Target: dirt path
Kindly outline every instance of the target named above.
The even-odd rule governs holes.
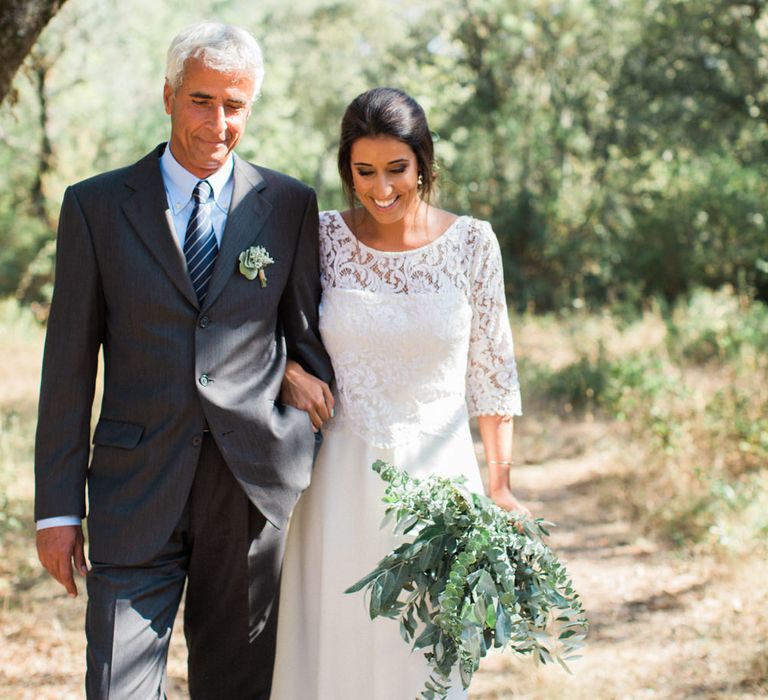
[[[592,627],[584,657],[573,664],[574,676],[569,676],[557,666],[534,667],[530,661],[497,654],[485,661],[473,684],[471,700],[526,698],[538,700],[606,700],[630,698],[766,698],[768,689],[755,679],[765,678],[768,664],[768,585],[768,564],[751,560],[727,563],[710,557],[689,558],[671,553],[639,535],[621,515],[621,503],[610,502],[613,461],[610,451],[515,468],[516,490],[536,512],[558,523],[550,544],[566,560],[589,613]],[[81,630],[84,611],[84,595],[74,601],[66,599],[46,576],[40,574],[30,545],[31,525],[26,532],[4,542],[4,556],[19,556],[22,574],[14,584],[14,595],[5,597],[0,613],[0,700],[63,700],[82,697],[84,643]],[[177,625],[169,661],[169,699],[185,698],[185,653],[181,631]]]
[[[641,536],[621,515],[621,503],[610,503],[614,459],[610,452],[515,469],[517,491],[536,512],[556,522],[559,526],[553,533],[551,545],[565,560],[590,616],[591,630],[583,658],[572,663],[573,677],[556,666],[535,667],[532,662],[500,655],[486,659],[472,687],[471,700],[527,698],[538,700],[578,700],[640,698],[768,698],[768,689],[757,680],[765,677],[768,655],[765,633],[768,616],[768,565],[759,561],[723,562],[710,557],[685,557],[666,551]]]

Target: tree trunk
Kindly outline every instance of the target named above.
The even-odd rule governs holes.
[[[15,73],[33,46],[41,31],[60,8],[66,0],[0,0],[0,103],[9,92]]]

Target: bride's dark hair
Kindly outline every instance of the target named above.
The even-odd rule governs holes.
[[[377,87],[358,95],[348,106],[342,119],[338,157],[338,167],[344,190],[350,205],[354,207],[353,181],[351,163],[351,149],[355,141],[364,137],[391,136],[408,145],[415,154],[421,182],[419,189],[422,198],[428,202],[435,180],[434,155],[433,141],[424,111],[412,97],[397,88]]]

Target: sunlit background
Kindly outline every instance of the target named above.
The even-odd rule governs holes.
[[[79,698],[83,680],[82,598],[69,602],[38,568],[32,519],[32,449],[41,345],[50,293],[58,207],[66,184],[135,161],[168,136],[169,124],[161,102],[166,47],[179,28],[208,17],[245,26],[259,39],[266,57],[266,81],[238,153],[260,164],[290,173],[315,187],[322,209],[344,206],[335,164],[339,120],[348,102],[370,86],[402,87],[423,104],[437,138],[440,206],[491,221],[501,243],[526,409],[518,425],[513,486],[537,514],[559,523],[551,542],[568,563],[590,613],[592,630],[583,659],[573,664],[574,675],[505,656],[489,657],[472,687],[471,698],[763,698],[768,694],[768,594],[765,546],[768,535],[768,57],[768,3],[761,1],[515,0],[292,0],[165,1],[67,0],[29,53],[0,109],[0,628],[0,696],[11,698]],[[183,641],[176,633],[169,669],[171,698],[186,698]]]

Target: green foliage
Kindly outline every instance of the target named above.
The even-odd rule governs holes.
[[[581,603],[563,565],[540,538],[548,534],[542,520],[529,521],[509,515],[484,496],[467,493],[457,481],[434,476],[421,481],[379,460],[372,467],[387,484],[385,499],[387,515],[395,519],[395,532],[416,535],[381,560],[375,569],[347,590],[347,594],[367,588],[371,619],[381,616],[399,620],[402,638],[416,650],[422,650],[434,671],[421,696],[427,700],[446,697],[452,671],[457,667],[465,689],[490,647],[508,648],[520,654],[531,654],[544,663],[555,660],[563,665],[583,645],[588,625]],[[547,634],[554,622],[558,637]]]
[[[544,367],[534,368],[532,380],[528,385],[528,390],[545,397],[560,406],[564,412],[581,411],[594,408],[599,405],[608,389],[611,378],[612,365],[601,351],[594,360],[584,354],[578,360],[554,371]]]
[[[49,276],[38,253],[53,236],[59,201],[65,184],[132,161],[167,137],[168,123],[160,102],[165,47],[177,29],[207,15],[249,27],[263,43],[268,76],[239,151],[246,157],[293,174],[316,187],[323,208],[344,206],[336,174],[335,152],[342,110],[357,93],[376,84],[403,87],[423,103],[436,133],[441,205],[491,220],[500,238],[511,299],[518,308],[559,309],[579,300],[593,309],[607,303],[638,308],[649,296],[660,295],[671,301],[698,287],[731,286],[768,300],[768,266],[763,205],[768,195],[768,27],[764,4],[718,0],[567,0],[553,4],[548,0],[374,0],[364,5],[346,0],[191,1],[104,3],[97,0],[68,0],[43,34],[15,83],[18,100],[0,108],[0,294],[14,293],[22,282],[24,299],[44,301]]]
[[[768,280],[756,264],[768,233],[762,211],[762,203],[767,195],[765,165],[746,166],[734,156],[715,153],[696,153],[665,150],[661,158],[616,172],[616,184],[625,180],[632,193],[617,193],[612,205],[617,210],[605,220],[610,230],[608,252],[617,259],[609,268],[613,276],[611,284],[639,284],[643,297],[662,296],[671,301],[699,286],[719,287],[727,283],[745,292],[752,288],[764,288]]]
[[[742,352],[754,355],[768,353],[768,306],[750,303],[749,299],[735,295],[732,290],[724,289],[716,293],[706,293],[700,290],[693,294],[687,307],[681,307],[667,320],[668,330],[667,343],[670,354],[680,361],[696,364],[703,364],[710,361],[725,361],[737,359]]]
[[[29,265],[53,235],[46,217],[48,213],[37,208],[31,193],[35,183],[29,168],[29,159],[18,158],[0,148],[0,173],[4,173],[0,180],[3,184],[0,188],[0,298],[14,294]]]
[[[666,407],[674,396],[686,397],[685,387],[680,384],[678,373],[664,365],[659,358],[647,353],[626,355],[612,360],[601,344],[595,357],[583,353],[577,360],[554,371],[545,367],[536,367],[529,371],[532,375],[526,389],[537,396],[541,395],[557,405],[565,413],[591,411],[600,411],[615,418],[636,423],[642,421],[643,428],[648,430],[648,435],[668,446],[676,430],[669,424]]]
[[[524,395],[536,402],[535,414],[555,410],[562,416],[613,423],[628,446],[622,447],[619,459],[627,466],[624,481],[616,486],[631,514],[655,534],[680,547],[725,547],[732,552],[766,546],[766,491],[760,489],[768,473],[768,307],[729,286],[714,292],[700,288],[671,306],[662,303],[653,311],[611,322],[610,317],[582,313],[524,317],[517,325],[523,344],[520,367]],[[535,361],[525,357],[525,346],[536,336],[546,339]]]
[[[744,543],[748,541],[754,546],[765,548],[768,541],[768,476],[764,470],[746,475],[735,481],[731,479],[712,479],[709,483],[709,496],[706,500],[706,517],[701,525],[701,532],[712,541],[725,550],[738,552],[745,551]]]
[[[5,554],[4,546],[23,528],[28,528],[30,519],[30,505],[26,502],[20,503],[18,499],[19,484],[32,479],[33,448],[39,369],[39,353],[42,337],[42,330],[30,310],[22,307],[14,299],[0,300],[0,357],[4,357],[7,370],[3,376],[3,390],[0,394],[0,556]],[[4,592],[0,584],[0,596]],[[30,375],[30,367],[34,373]]]

